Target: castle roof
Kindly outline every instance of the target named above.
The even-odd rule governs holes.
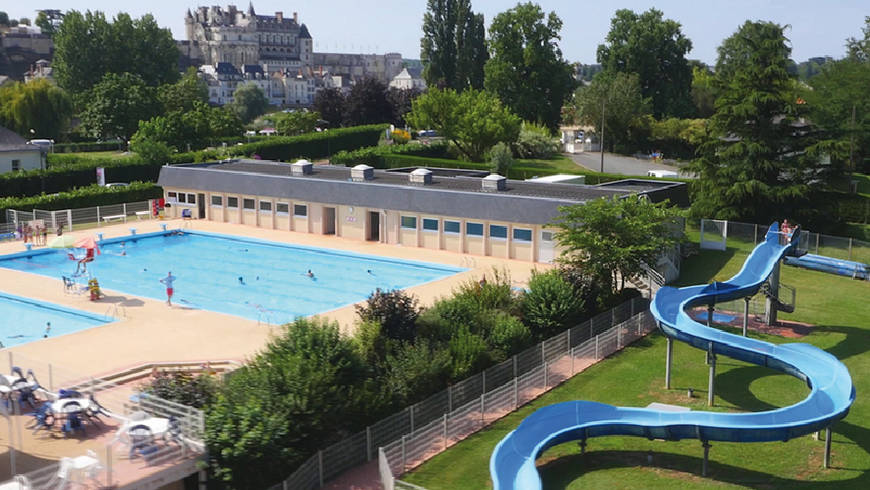
[[[300,32],[298,36],[299,38],[306,39],[311,39],[312,37],[309,32],[306,25],[303,23],[301,26]]]

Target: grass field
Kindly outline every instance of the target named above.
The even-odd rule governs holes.
[[[870,282],[858,282],[847,278],[783,266],[782,281],[797,287],[797,308],[793,315],[780,314],[781,319],[813,323],[817,328],[800,342],[809,342],[837,356],[849,367],[858,395],[850,414],[834,427],[832,469],[823,469],[824,442],[806,436],[786,442],[744,444],[712,442],[709,477],[700,477],[703,450],[698,440],[666,442],[626,437],[607,437],[590,440],[585,456],[574,443],[553,447],[537,460],[546,488],[673,488],[744,487],[777,488],[804,486],[815,488],[870,488],[870,379],[864,376],[870,369],[870,309],[866,304],[870,294]],[[653,401],[689,406],[695,410],[706,410],[707,369],[703,352],[675,342],[672,390],[664,390],[665,338],[656,332],[566,382],[556,389],[436,457],[401,479],[430,489],[490,489],[488,462],[494,446],[536,408],[563,401],[585,399],[620,405],[642,407]],[[717,366],[715,411],[762,411],[794,403],[807,396],[808,388],[799,380],[777,372],[720,356]],[[752,246],[739,243],[723,252],[705,251],[685,262],[678,286],[727,279],[738,271]],[[750,334],[775,343],[795,340]],[[689,386],[695,389],[695,399],[686,398]]]

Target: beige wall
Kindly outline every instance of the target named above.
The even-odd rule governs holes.
[[[483,255],[527,261],[538,261],[541,226],[515,223],[479,220],[388,210],[380,214],[380,242],[407,246],[444,250],[475,255]],[[336,236],[356,240],[366,240],[368,212],[382,210],[356,206],[349,206],[276,199],[269,196],[249,196],[237,194],[206,193],[207,219],[222,222],[301,232],[320,233],[324,230],[325,208],[333,206],[336,210]],[[196,217],[196,205],[173,204],[167,217],[180,217],[182,208],[189,207]],[[466,235],[468,222],[483,224],[484,237]],[[502,239],[490,237],[490,225],[499,225],[507,228],[507,237]],[[413,216],[417,219],[416,230],[401,228],[401,216]],[[514,228],[531,230],[531,241],[513,239]],[[447,220],[460,222],[460,233],[445,233],[444,225]],[[438,231],[428,231],[423,229],[423,218],[438,220]],[[255,211],[242,211],[244,198],[255,199]],[[307,217],[294,216],[294,205],[307,205]],[[239,210],[227,208],[227,197],[238,197]],[[288,203],[288,214],[278,215],[277,202]],[[211,205],[211,195],[220,195],[224,204],[220,207]],[[260,212],[260,201],[270,201],[272,211]],[[198,191],[165,188],[166,195],[171,191],[198,195]],[[558,256],[559,250],[556,246],[553,255]]]
[[[18,160],[18,171],[32,170],[41,168],[41,158],[39,150],[29,150],[25,151],[0,151],[0,174],[12,171],[12,160]]]

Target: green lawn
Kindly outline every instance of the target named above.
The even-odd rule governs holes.
[[[824,443],[807,436],[786,442],[743,444],[714,442],[711,448],[709,478],[700,477],[703,450],[698,440],[675,442],[649,441],[641,438],[613,437],[591,439],[585,455],[580,455],[577,444],[564,444],[548,450],[538,461],[546,488],[697,488],[739,486],[778,488],[800,485],[829,488],[870,488],[870,380],[862,375],[870,370],[870,313],[866,303],[870,295],[870,282],[858,282],[847,278],[783,266],[782,282],[797,287],[797,309],[793,315],[780,314],[780,318],[816,324],[812,334],[800,340],[827,350],[848,364],[859,395],[849,415],[835,426],[832,469],[822,469]],[[488,461],[494,446],[536,408],[577,398],[629,406],[644,406],[653,401],[690,406],[697,410],[706,410],[707,367],[704,363],[704,353],[676,342],[672,390],[664,390],[665,338],[656,332],[577,376],[542,397],[436,457],[402,479],[433,490],[490,488]],[[805,397],[809,389],[799,380],[772,370],[720,357],[717,367],[717,411],[759,411],[792,404]],[[723,252],[705,251],[685,262],[680,284],[686,285],[726,279],[738,271],[752,245],[739,244]],[[794,340],[751,334],[774,343]],[[695,398],[687,399],[687,387],[695,388]]]

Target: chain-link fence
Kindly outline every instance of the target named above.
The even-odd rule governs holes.
[[[315,454],[284,481],[270,489],[314,489],[350,469],[379,458],[378,448],[384,448],[393,469],[413,467],[487,424],[529,401],[591,364],[604,357],[651,330],[654,326],[648,314],[649,299],[635,298],[517,354],[506,360],[373,424],[365,429]],[[443,430],[446,419],[448,430],[446,438]]]
[[[153,200],[134,202],[84,208],[57,210],[48,211],[35,209],[27,211],[11,210],[6,210],[6,221],[0,229],[0,233],[16,231],[19,224],[26,224],[31,221],[41,220],[44,226],[50,230],[55,231],[61,226],[66,231],[121,222],[126,223],[130,220],[143,220],[153,219]]]
[[[870,242],[849,238],[828,235],[802,230],[798,249],[805,252],[837,259],[861,262],[866,264],[870,263]],[[700,223],[702,248],[716,248],[713,244],[720,242],[722,251],[727,244],[742,243],[756,245],[763,240],[770,225],[764,225],[730,221],[711,220],[703,219]]]

